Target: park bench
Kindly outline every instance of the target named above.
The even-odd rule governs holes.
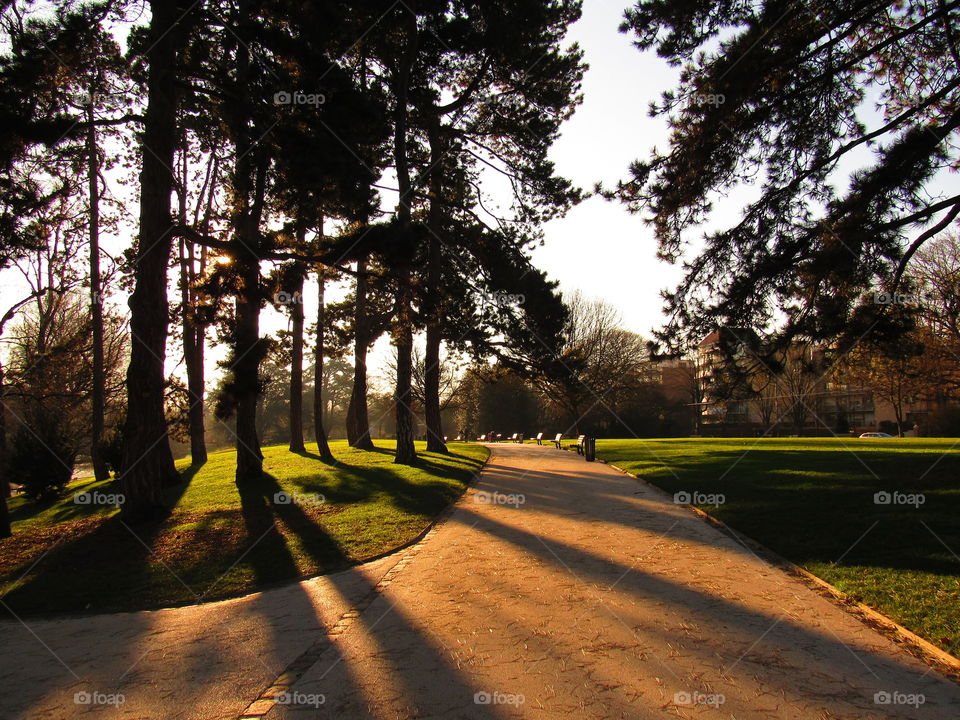
[[[557,449],[561,449],[561,443],[563,435],[563,433],[557,433],[553,441]]]
[[[535,439],[537,445],[542,445],[543,434],[545,433],[541,432],[539,433],[538,433]]]
[[[579,455],[585,455],[585,443],[586,435],[579,435],[577,441],[576,450]]]

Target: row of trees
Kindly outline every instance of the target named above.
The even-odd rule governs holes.
[[[694,410],[682,386],[664,375],[664,369],[652,360],[647,343],[642,336],[624,328],[621,314],[608,303],[588,298],[577,292],[565,297],[570,312],[561,349],[556,358],[553,372],[536,375],[525,375],[500,366],[471,367],[465,373],[452,396],[450,412],[457,427],[469,437],[493,431],[506,434],[543,432],[552,439],[557,431],[567,435],[584,433],[602,437],[644,437],[688,434]]]
[[[4,3],[0,89],[3,111],[0,260],[7,266],[50,246],[51,232],[78,233],[42,221],[58,201],[83,205],[75,222],[84,228],[91,349],[90,441],[97,477],[105,477],[107,326],[103,300],[119,287],[129,290],[129,349],[118,465],[127,521],[149,520],[162,512],[161,489],[178,481],[169,442],[171,396],[186,418],[194,463],[205,461],[204,347],[211,331],[228,349],[214,410],[235,432],[238,484],[258,480],[263,468],[257,417],[266,383],[262,368],[277,343],[260,332],[260,313],[269,302],[290,314],[290,449],[303,450],[302,393],[306,319],[300,299],[306,282],[316,283],[321,300],[314,326],[314,372],[321,380],[331,325],[323,299],[324,286],[335,273],[352,279],[346,343],[352,343],[353,383],[346,424],[351,445],[370,447],[365,356],[374,340],[387,331],[396,350],[395,392],[396,462],[414,463],[412,400],[414,333],[425,332],[423,395],[429,450],[444,452],[439,393],[443,344],[476,357],[495,355],[505,364],[538,375],[561,344],[566,311],[553,285],[529,263],[527,248],[539,241],[539,225],[579,200],[581,192],[556,174],[547,154],[561,124],[578,103],[583,66],[579,49],[562,45],[567,26],[579,16],[579,3],[533,0],[505,3],[391,2],[290,3],[285,0],[153,2],[144,22],[137,2],[67,2],[48,7]],[[113,156],[132,145],[130,195],[118,215],[135,210],[135,240],[124,254],[116,284],[100,272],[103,205]],[[173,340],[179,340],[186,384],[173,390],[166,370]],[[488,174],[507,179],[509,199],[493,203],[480,186]],[[321,455],[330,458],[323,431],[321,394],[315,393],[315,432]],[[61,292],[53,283],[37,289],[37,295]],[[522,305],[489,299],[522,296]],[[384,209],[380,198],[396,198],[395,208]]]

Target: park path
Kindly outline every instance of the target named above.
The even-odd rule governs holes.
[[[274,720],[450,718],[661,718],[665,717],[826,719],[831,718],[960,718],[960,689],[799,581],[763,561],[662,492],[604,465],[546,446],[493,445],[490,463],[445,520],[416,546],[366,566],[236,600],[146,613],[0,624],[0,718],[134,718],[223,720],[245,716]],[[123,692],[126,702],[119,707],[73,704],[75,692]]]

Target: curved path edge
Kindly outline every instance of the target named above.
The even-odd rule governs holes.
[[[424,545],[443,525],[451,516],[472,485],[476,482],[494,454],[488,448],[488,454],[469,482],[465,483],[461,493],[444,508],[419,535],[403,545],[362,563],[378,561],[403,553],[399,559],[365,595],[340,616],[330,629],[290,663],[238,716],[238,720],[255,720],[262,718],[276,706],[278,696],[288,692],[320,659],[338,637],[355,623],[363,611],[395,580],[398,575],[417,555]]]
[[[709,513],[693,505],[685,505],[696,515],[740,542],[752,548],[763,559],[795,576],[821,595],[871,628],[882,633],[951,680],[960,684],[960,659],[936,646],[878,610],[852,598],[834,585],[784,557],[763,544],[737,530]],[[598,457],[598,461],[615,469],[641,483],[665,492],[663,489],[648,480]]]

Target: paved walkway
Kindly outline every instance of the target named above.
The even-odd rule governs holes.
[[[231,719],[246,715],[270,720],[452,718],[813,718],[960,718],[960,689],[857,620],[670,500],[669,496],[607,467],[549,447],[496,445],[487,469],[447,519],[414,549],[361,568],[241,599],[195,607],[83,619],[0,624],[0,718],[70,718]],[[121,706],[73,704],[75,692],[124,693]]]

